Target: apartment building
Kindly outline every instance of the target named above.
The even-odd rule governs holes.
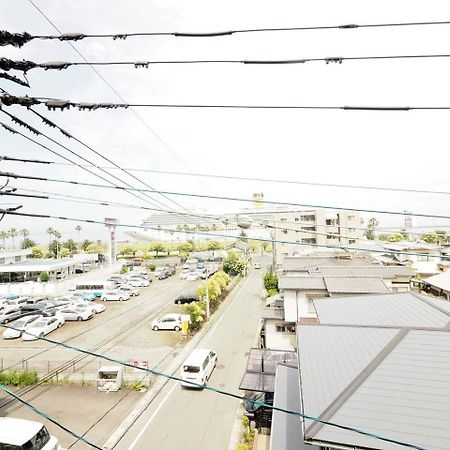
[[[296,256],[303,255],[311,251],[311,247],[319,245],[353,247],[357,247],[360,239],[363,234],[361,227],[361,218],[359,212],[349,211],[345,211],[333,212],[329,210],[321,209],[309,210],[273,213],[272,217],[273,223],[274,238],[276,242],[276,263],[279,268],[284,258],[288,256]],[[282,242],[293,242],[296,244],[286,243]],[[321,247],[313,247],[317,250]]]

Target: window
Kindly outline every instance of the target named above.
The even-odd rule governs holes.
[[[295,333],[295,325],[282,324],[278,324],[277,326],[276,324],[276,332],[281,333]]]
[[[304,238],[303,240],[302,238],[302,243],[311,244],[316,244],[316,239],[314,238]]]
[[[307,226],[302,228],[304,229],[302,230],[309,231],[316,231],[316,227],[314,226]]]
[[[352,221],[355,220],[355,216],[353,215],[349,215],[348,217],[348,221]]]
[[[349,239],[349,244],[355,244],[356,242],[356,240],[354,239]]]
[[[304,215],[300,217],[302,221],[315,221],[315,215]]]
[[[327,239],[337,239],[338,237],[338,235],[334,234],[328,234],[327,237]]]
[[[334,225],[335,223],[334,219],[326,219],[326,225]]]
[[[288,232],[288,231],[284,229],[283,231],[282,229],[283,234],[287,234]]]
[[[295,217],[294,221],[297,222],[299,221],[299,218],[297,217]]]
[[[202,366],[203,370],[206,370],[206,368],[209,362],[209,356],[207,356]]]
[[[280,221],[282,222],[286,222],[287,220],[287,218],[281,218]]]
[[[20,262],[21,260],[21,256],[15,256],[15,262]]]
[[[5,264],[5,258],[0,258],[0,264]]]

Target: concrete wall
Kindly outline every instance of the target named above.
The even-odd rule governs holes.
[[[291,350],[295,350],[296,333],[285,333],[276,331],[276,324],[284,322],[281,320],[277,322],[276,321],[266,320],[265,325],[265,347],[269,349],[284,350],[288,351]]]

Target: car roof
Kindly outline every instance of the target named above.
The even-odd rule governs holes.
[[[43,425],[42,423],[10,417],[0,417],[0,442],[5,444],[16,445],[20,446],[25,443],[42,429]]]
[[[202,349],[198,348],[193,350],[183,363],[183,365],[194,365],[201,364],[209,353],[214,350],[208,349]]]
[[[180,318],[181,320],[181,314],[173,313],[168,313],[170,314],[166,314],[160,317],[160,319],[171,318]]]

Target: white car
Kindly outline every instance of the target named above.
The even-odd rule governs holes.
[[[43,316],[37,314],[36,315],[32,315],[21,318],[15,321],[9,326],[14,327],[6,329],[3,333],[3,339],[13,339],[21,337],[23,333],[23,331],[29,329],[33,324],[37,320]]]
[[[116,290],[112,291],[104,291],[101,297],[102,301],[124,301],[129,300],[130,297],[128,293],[122,291]]]
[[[64,321],[83,321],[91,319],[93,317],[94,313],[93,309],[85,306],[75,305],[70,305],[63,307],[59,310],[59,314],[64,317]]]
[[[182,322],[180,314],[166,314],[160,318],[156,319],[152,322],[151,327],[154,331],[163,330],[169,330],[180,331]]]
[[[61,327],[64,323],[64,318],[58,314],[54,316],[50,317],[43,317],[35,321],[32,326],[25,331],[22,335],[22,339],[25,341],[35,340],[48,334],[56,329]]]
[[[146,279],[139,277],[128,277],[130,278],[126,278],[125,283],[134,287],[146,287],[150,286],[150,281]]]
[[[259,263],[254,263],[253,265],[254,269],[261,269],[261,264]]]
[[[139,290],[136,288],[130,285],[122,285],[116,290],[121,291],[128,293],[131,296],[138,296],[139,294]]]
[[[99,303],[90,302],[86,301],[75,301],[71,303],[71,306],[75,306],[90,309],[92,310],[94,314],[101,313],[105,311],[105,306]]]
[[[5,306],[0,308],[0,323],[5,324],[19,318],[23,315],[19,307],[18,307]]]
[[[199,279],[199,274],[195,272],[189,272],[191,273],[187,274],[186,279],[188,281],[195,281]]]
[[[187,278],[188,274],[192,273],[191,272],[190,269],[183,269],[180,275],[180,279],[183,280],[185,280]]]

